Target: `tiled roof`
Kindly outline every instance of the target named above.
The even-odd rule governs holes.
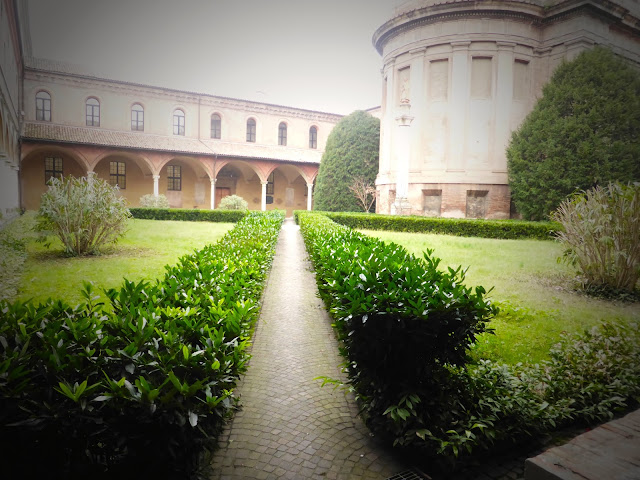
[[[181,136],[170,136],[156,135],[139,132],[126,132],[95,128],[78,127],[36,122],[26,122],[23,127],[22,138],[26,140],[61,142],[65,143],[104,146],[131,149],[165,151],[178,153],[275,160],[319,164],[323,153],[317,150],[246,143],[227,142],[209,139],[203,140]]]

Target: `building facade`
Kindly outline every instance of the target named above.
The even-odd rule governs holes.
[[[511,134],[531,110],[555,68],[564,60],[571,60],[582,51],[595,45],[603,45],[640,67],[640,3],[634,0],[604,1],[576,0],[510,0],[505,1],[439,0],[413,0],[400,6],[393,17],[375,32],[373,42],[383,59],[380,165],[377,180],[377,212],[465,218],[509,218],[515,216],[509,194],[506,150]]]

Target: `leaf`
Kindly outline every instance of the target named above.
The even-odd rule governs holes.
[[[189,418],[189,422],[192,427],[194,427],[197,425],[198,421],[198,415],[190,411],[188,413]]]

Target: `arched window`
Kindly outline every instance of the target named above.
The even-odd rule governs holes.
[[[246,142],[256,142],[256,123],[255,119],[251,118],[247,120]]]
[[[131,130],[136,131],[144,131],[144,111],[143,107],[139,104],[134,104],[131,109]]]
[[[286,123],[282,122],[279,124],[278,135],[278,141],[279,145],[287,146],[287,127]]]
[[[39,91],[36,95],[36,120],[40,121],[44,121],[51,122],[51,98],[50,94],[44,91]]]
[[[185,135],[185,115],[183,111],[179,109],[175,109],[173,116],[173,135]]]
[[[309,148],[316,149],[317,147],[317,128],[314,126],[312,126],[309,131]]]
[[[91,126],[100,127],[100,103],[95,97],[89,97],[86,102],[86,125]]]
[[[211,117],[211,138],[216,139],[220,139],[221,137],[221,116],[218,114],[213,114]]]

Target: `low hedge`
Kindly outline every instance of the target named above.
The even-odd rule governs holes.
[[[553,239],[553,233],[562,228],[559,223],[551,222],[536,222],[513,220],[454,219],[416,216],[400,216],[360,213],[342,212],[316,212],[321,213],[339,224],[355,229],[381,230],[417,233],[431,233],[461,236],[503,239],[514,239],[529,238],[547,240]],[[297,222],[298,215],[305,211],[294,211]]]
[[[133,218],[159,220],[194,221],[223,222],[236,223],[245,217],[250,211],[234,210],[222,210],[218,209],[212,210],[186,209],[158,208],[129,208]]]
[[[215,436],[236,404],[233,393],[237,379],[246,371],[251,330],[259,310],[259,302],[284,214],[250,213],[218,242],[184,257],[159,280],[135,283],[125,280],[121,288],[105,290],[106,299],[96,294],[88,283],[83,291],[86,300],[76,307],[52,298],[43,303],[0,301],[0,449],[3,453],[3,473],[10,478],[30,478],[55,472],[61,478],[78,478],[81,474],[108,478],[158,475],[162,478],[185,478],[198,467],[198,457],[213,446]]]

